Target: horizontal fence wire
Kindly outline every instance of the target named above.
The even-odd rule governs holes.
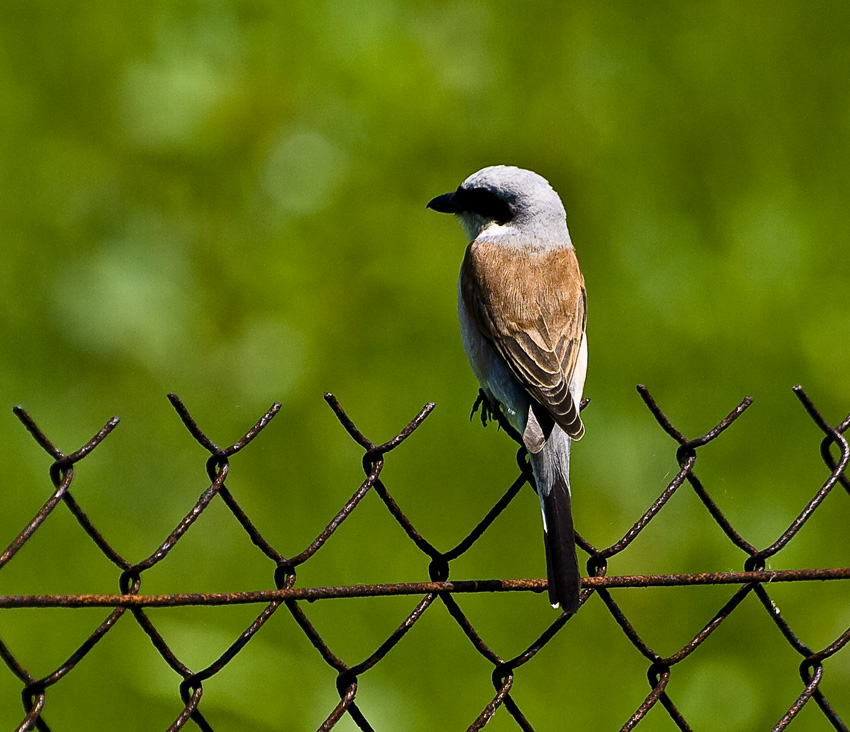
[[[374,729],[357,703],[358,682],[388,654],[436,601],[443,604],[475,650],[491,664],[494,693],[467,729],[481,730],[498,710],[503,707],[521,730],[535,729],[510,693],[515,678],[574,616],[561,613],[533,643],[514,658],[504,658],[488,645],[457,602],[456,596],[468,593],[546,592],[545,579],[449,581],[450,563],[470,549],[525,485],[534,485],[524,450],[518,451],[519,476],[471,532],[453,548],[442,552],[427,540],[405,514],[381,479],[386,457],[413,434],[435,407],[428,403],[392,440],[375,444],[360,431],[332,394],[324,395],[342,426],[363,450],[364,481],[326,527],[298,555],[284,556],[264,537],[227,487],[231,458],[250,444],[279,412],[281,405],[276,402],[238,442],[220,448],[203,432],[179,397],[170,393],[169,400],[192,437],[209,453],[205,466],[210,482],[196,503],[150,556],[135,562],[121,555],[95,526],[71,492],[77,465],[103,442],[118,424],[118,418],[110,419],[85,445],[66,454],[47,437],[28,413],[18,406],[13,412],[52,459],[49,472],[54,492],[0,556],[0,571],[36,533],[59,504],[64,504],[101,552],[117,567],[119,593],[112,595],[0,595],[0,609],[102,607],[112,610],[66,660],[46,676],[34,677],[12,652],[13,642],[0,639],[0,657],[22,685],[23,716],[16,730],[50,730],[45,712],[49,690],[73,672],[82,659],[127,615],[142,629],[164,662],[179,676],[180,707],[168,731],[184,728],[190,722],[200,730],[213,730],[200,708],[205,682],[223,670],[280,608],[288,612],[324,661],[335,671],[339,701],[318,729],[330,731],[346,714],[361,731]],[[766,570],[767,561],[787,546],[837,485],[850,495],[847,470],[850,453],[844,434],[850,424],[850,415],[837,425],[829,424],[799,385],[793,391],[823,435],[819,452],[830,473],[799,514],[770,545],[758,549],[731,525],[695,473],[697,451],[723,433],[752,405],[747,397],[713,428],[697,438],[688,438],[674,427],[645,387],[637,386],[641,397],[661,428],[675,441],[679,470],[650,507],[616,543],[599,549],[577,533],[577,544],[588,554],[587,575],[582,581],[581,605],[596,592],[630,643],[646,658],[649,694],[620,729],[631,730],[659,705],[681,731],[692,728],[666,691],[673,668],[698,649],[751,593],[756,596],[788,645],[800,656],[801,692],[772,730],[786,730],[805,705],[814,706],[834,730],[849,730],[821,689],[827,661],[850,644],[850,627],[820,650],[810,648],[798,637],[771,598],[769,587],[775,583],[850,579],[850,567]],[[274,562],[274,588],[247,592],[152,595],[141,594],[142,574],[163,561],[206,509],[217,499],[223,502],[260,552]],[[369,492],[374,490],[413,543],[429,560],[429,582],[317,587],[296,586],[297,570],[323,547]],[[688,484],[731,542],[745,554],[743,571],[693,574],[608,576],[608,560],[625,551],[683,485]],[[661,656],[641,637],[609,590],[633,587],[681,587],[694,585],[739,585],[738,589],[695,636],[671,656]],[[393,595],[422,596],[415,608],[372,654],[352,666],[338,657],[311,622],[306,603],[329,598],[377,597]],[[255,619],[211,665],[196,671],[180,660],[146,612],[147,608],[263,604]]]

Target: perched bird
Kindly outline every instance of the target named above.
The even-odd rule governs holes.
[[[499,409],[520,436],[529,454],[543,516],[550,603],[570,613],[578,609],[580,582],[571,509],[569,470],[571,441],[582,437],[584,429],[579,412],[587,365],[585,284],[568,231],[563,203],[546,179],[531,171],[509,166],[491,166],[472,174],[453,192],[437,196],[426,205],[433,211],[456,214],[469,239],[461,269],[458,286],[458,308],[463,346],[486,401],[484,417]]]

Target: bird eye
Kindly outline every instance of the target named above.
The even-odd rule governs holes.
[[[486,219],[492,220],[499,224],[504,224],[513,219],[514,215],[508,202],[500,198],[490,190],[483,188],[459,189],[455,193],[454,198],[464,210],[478,214]]]

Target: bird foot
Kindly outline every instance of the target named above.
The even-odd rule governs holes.
[[[523,444],[521,435],[515,430],[502,410],[501,405],[497,402],[492,402],[483,389],[479,389],[479,392],[473,405],[470,415],[470,421],[480,409],[480,417],[482,425],[486,427],[491,421],[497,422],[497,428],[506,432],[510,438],[519,444]]]
[[[470,422],[476,413],[480,411],[480,417],[482,425],[486,427],[490,421],[495,421],[499,422],[499,410],[498,405],[494,406],[482,388],[479,391],[472,408],[470,415]]]

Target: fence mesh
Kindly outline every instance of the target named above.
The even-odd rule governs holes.
[[[463,541],[447,551],[438,550],[414,525],[380,479],[388,455],[410,437],[428,416],[435,405],[429,403],[392,439],[379,445],[364,436],[331,393],[325,398],[343,427],[363,450],[364,481],[320,534],[296,556],[284,556],[261,533],[227,487],[231,458],[255,440],[281,409],[276,402],[243,437],[228,447],[218,447],[200,428],[180,399],[172,393],[168,398],[191,436],[210,453],[205,466],[210,483],[197,502],[151,555],[137,562],[122,556],[97,529],[71,491],[78,464],[102,444],[119,422],[113,417],[83,446],[68,454],[59,449],[21,407],[13,410],[34,439],[53,459],[48,473],[54,489],[48,500],[0,556],[0,572],[63,503],[99,549],[116,566],[120,595],[0,595],[0,608],[101,607],[113,609],[68,658],[46,676],[36,677],[15,656],[13,639],[0,640],[0,656],[22,685],[23,716],[17,730],[49,730],[45,708],[51,688],[62,682],[126,614],[145,632],[164,663],[181,677],[179,712],[168,730],[178,730],[190,724],[202,730],[213,730],[200,707],[206,681],[223,670],[277,611],[289,612],[322,659],[335,671],[339,700],[318,730],[330,730],[347,714],[360,730],[374,729],[357,702],[358,683],[400,643],[433,603],[443,603],[473,648],[492,666],[493,693],[467,730],[479,730],[503,707],[520,730],[535,729],[511,693],[514,679],[574,616],[561,615],[521,654],[505,659],[484,640],[457,600],[465,593],[546,591],[545,579],[449,581],[451,563],[470,549],[525,486],[534,482],[522,447],[518,452],[519,476]],[[663,709],[679,730],[692,729],[666,690],[675,666],[695,652],[753,592],[788,645],[799,655],[800,693],[772,729],[785,730],[805,706],[815,707],[832,729],[849,730],[820,687],[830,660],[850,643],[850,627],[821,649],[810,648],[798,636],[770,597],[771,583],[850,579],[850,567],[767,571],[766,562],[788,545],[838,484],[850,495],[850,482],[846,473],[850,450],[843,434],[850,425],[850,415],[834,427],[824,418],[800,386],[793,389],[805,410],[824,435],[819,449],[830,474],[794,520],[772,543],[759,549],[734,528],[695,473],[698,450],[719,437],[752,405],[748,397],[702,437],[688,438],[673,426],[645,387],[639,385],[638,392],[662,429],[675,441],[679,470],[655,501],[617,542],[601,549],[577,534],[578,545],[588,554],[587,577],[583,580],[582,605],[596,592],[627,639],[645,659],[650,693],[620,729],[633,730],[655,706]],[[165,559],[202,513],[216,500],[222,500],[257,548],[274,563],[274,588],[249,592],[142,595],[142,575]],[[430,582],[324,587],[296,587],[297,569],[319,552],[370,491],[376,492],[391,515],[429,562]],[[731,542],[743,553],[743,571],[695,574],[608,576],[608,560],[626,550],[678,490],[688,484]],[[611,593],[612,588],[728,584],[740,586],[702,629],[674,654],[663,657],[643,639]],[[372,654],[352,665],[339,657],[310,621],[308,600],[390,595],[423,596],[414,609]],[[195,605],[252,604],[264,605],[253,621],[212,664],[193,670],[177,656],[150,617],[149,608]]]

